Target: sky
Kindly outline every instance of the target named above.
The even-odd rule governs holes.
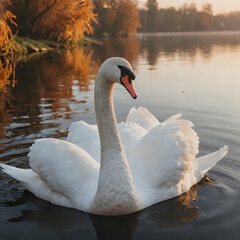
[[[205,3],[209,3],[213,5],[213,10],[215,14],[220,13],[232,11],[240,11],[240,0],[157,0],[158,2],[159,7],[160,7],[164,8],[173,6],[176,7],[182,6],[185,3],[195,3],[200,10],[202,6]],[[138,0],[139,2],[139,6],[142,7],[144,6],[147,0]]]

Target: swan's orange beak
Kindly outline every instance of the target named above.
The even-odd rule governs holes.
[[[137,97],[137,95],[133,87],[132,80],[130,76],[128,75],[124,75],[126,76],[121,77],[121,79],[120,79],[122,84],[127,90],[134,99],[138,98]]]

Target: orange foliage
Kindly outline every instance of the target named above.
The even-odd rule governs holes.
[[[94,3],[96,7],[96,10],[99,15],[100,26],[98,27],[99,29],[99,34],[103,33],[101,32],[106,32],[112,35],[122,34],[123,35],[128,35],[128,34],[136,32],[139,27],[141,26],[139,17],[139,13],[137,7],[136,1],[132,0],[93,0]]]
[[[48,11],[45,16],[40,18],[36,22],[33,27],[33,33],[41,37],[47,36],[47,38],[55,40],[65,40],[69,39],[75,41],[85,33],[89,34],[93,32],[91,25],[92,21],[96,21],[96,16],[93,12],[93,7],[92,3],[88,0],[79,3],[79,0],[66,1],[62,0],[63,1],[56,1],[55,6]],[[39,7],[39,11],[43,10],[49,1],[47,0],[41,0]]]
[[[11,41],[12,37],[12,33],[10,28],[8,24],[9,23],[15,24],[14,20],[13,20],[15,17],[11,12],[6,10],[5,5],[2,3],[7,3],[8,1],[3,2],[2,0],[0,3],[0,120],[1,118],[0,127],[1,131],[0,132],[0,136],[1,138],[4,134],[3,127],[3,122],[7,120],[8,118],[8,114],[6,114],[6,104],[10,106],[11,105],[9,99],[7,88],[11,85],[14,85],[15,81],[10,81],[9,79],[12,74],[14,79],[14,67],[13,58],[10,46]]]
[[[129,33],[136,32],[137,29],[141,26],[139,18],[139,13],[137,8],[135,4],[131,0],[127,0],[123,3],[122,8],[122,12],[124,21],[123,22],[123,28],[126,33]]]
[[[19,26],[18,30],[20,36],[26,36],[36,38],[40,38],[52,40],[63,41],[75,41],[85,33],[89,34],[93,32],[93,29],[91,25],[93,22],[97,22],[95,13],[93,13],[93,5],[90,0],[47,0],[33,0],[29,1],[21,0],[11,0],[11,5],[10,3],[9,8],[17,17],[17,21]]]
[[[11,37],[12,37],[12,33],[10,28],[7,22],[9,21],[10,23],[15,24],[15,23],[13,20],[15,17],[11,12],[6,10],[4,6],[2,0],[0,3],[0,53],[2,52],[4,45],[5,47],[9,45]],[[1,65],[0,67],[1,69]]]

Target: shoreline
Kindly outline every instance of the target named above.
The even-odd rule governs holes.
[[[81,47],[87,46],[93,44],[101,45],[102,43],[97,40],[86,37],[80,39],[75,43],[70,44],[68,43],[51,41],[47,40],[43,40],[39,39],[37,40],[26,37],[22,37],[16,36],[14,37],[13,37],[9,46],[8,46],[0,52],[0,56],[6,57],[7,56],[13,54],[13,55],[18,54],[40,53],[44,53],[44,52],[70,48]]]

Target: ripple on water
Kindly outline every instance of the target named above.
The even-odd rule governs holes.
[[[192,121],[200,138],[200,156],[216,150],[226,144],[229,146],[229,154],[207,174],[213,182],[203,181],[181,196],[159,203],[140,212],[122,217],[101,217],[66,208],[58,207],[37,198],[25,191],[18,182],[1,172],[0,177],[0,239],[7,239],[71,239],[106,239],[197,239],[240,239],[239,225],[240,219],[240,209],[238,205],[240,197],[240,147],[240,106],[239,102],[240,48],[239,33],[223,33],[224,37],[212,33],[207,37],[203,34],[177,34],[146,36],[141,38],[113,39],[104,39],[105,47],[92,46],[90,52],[77,49],[61,53],[51,52],[23,64],[21,68],[16,67],[17,85],[7,93],[8,109],[4,112],[0,135],[0,158],[2,162],[25,168],[29,165],[27,155],[30,146],[37,138],[48,137],[65,138],[69,127],[73,121],[84,120],[91,123],[95,123],[93,103],[93,94],[95,74],[100,63],[109,56],[120,55],[129,59],[134,67],[137,77],[134,83],[139,96],[135,102],[119,87],[115,94],[114,101],[118,119],[124,120],[131,106],[145,106],[161,121],[179,112],[183,113],[183,117]],[[81,62],[76,61],[75,56],[80,56]],[[132,54],[124,50],[129,48]],[[83,65],[90,62],[90,66]],[[85,61],[92,57],[91,61]]]

